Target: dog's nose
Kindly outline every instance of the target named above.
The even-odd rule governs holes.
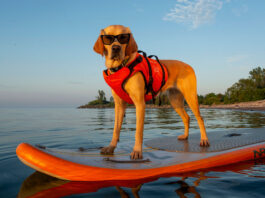
[[[113,45],[112,47],[112,51],[115,53],[119,53],[121,49],[122,48],[118,45]]]

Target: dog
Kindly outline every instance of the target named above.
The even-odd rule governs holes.
[[[200,114],[197,93],[197,85],[195,73],[192,67],[185,63],[177,60],[160,60],[160,63],[165,66],[168,74],[168,78],[160,91],[168,93],[168,98],[173,108],[180,116],[184,124],[185,131],[183,135],[178,136],[179,141],[188,139],[189,133],[189,123],[190,119],[184,108],[184,99],[185,99],[196,118],[199,126],[201,135],[200,146],[209,146],[209,141],[206,132],[204,122]],[[138,46],[129,27],[125,27],[121,25],[112,25],[101,30],[100,34],[93,48],[95,52],[105,57],[105,64],[109,73],[110,74],[114,74],[117,68],[125,67],[137,57]],[[135,143],[130,156],[132,160],[142,159],[143,129],[144,131],[145,103],[145,93],[147,88],[144,76],[141,72],[137,72],[126,81],[123,87],[133,102],[136,109],[136,122]],[[115,105],[115,120],[112,140],[108,146],[101,149],[101,154],[113,154],[119,140],[120,132],[124,116],[127,103],[112,89],[112,93]]]

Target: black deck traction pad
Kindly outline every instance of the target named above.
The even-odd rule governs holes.
[[[146,146],[155,149],[176,152],[194,152],[198,153],[205,152],[214,152],[223,151],[231,149],[249,145],[259,143],[265,141],[265,128],[253,128],[251,129],[238,129],[226,131],[215,131],[207,133],[209,139],[210,145],[209,147],[202,147],[198,144],[200,144],[200,133],[190,134],[188,140],[177,140],[177,136],[163,137],[149,140],[144,142]]]

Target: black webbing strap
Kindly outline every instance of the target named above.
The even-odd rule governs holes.
[[[165,82],[165,72],[164,67],[160,62],[157,56],[155,55],[151,55],[147,57],[150,58],[155,57],[156,60],[159,64],[161,68],[163,76],[160,88],[159,89],[160,91],[163,86],[164,86]]]
[[[134,62],[131,63],[128,67],[132,73],[134,67],[138,64],[142,62],[142,58],[140,56],[136,58]]]
[[[103,158],[104,161],[116,163],[142,163],[151,162],[150,159],[146,158],[148,159],[144,159],[132,160],[118,160],[110,158]]]
[[[153,89],[153,81],[152,70],[151,65],[147,57],[146,53],[140,50],[138,50],[138,53],[142,53],[144,58],[145,58],[146,61],[148,65],[149,73],[149,81],[147,85],[147,93],[151,92],[152,96],[152,100],[154,105],[155,103],[155,96],[156,94]]]
[[[140,56],[138,57],[134,60],[135,61],[131,63],[128,67],[130,71],[130,75],[132,72],[134,67],[138,64],[142,62],[142,58]],[[104,71],[107,76],[110,75],[108,73],[108,69],[105,69]],[[123,65],[122,69],[124,67]]]
[[[125,84],[130,77],[133,71],[134,67],[138,64],[142,62],[142,58],[143,57],[139,56],[135,59],[135,61],[131,63],[128,67],[130,71],[129,75],[126,77],[122,83],[122,88],[124,91],[125,93],[126,91],[124,87]]]

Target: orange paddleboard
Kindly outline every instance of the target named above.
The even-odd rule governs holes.
[[[146,141],[143,151],[144,160],[130,160],[130,153],[134,142],[129,142],[121,143],[117,148],[114,155],[100,155],[98,150],[89,150],[79,151],[49,148],[42,146],[35,146],[25,143],[19,144],[16,151],[18,157],[23,163],[36,170],[51,176],[61,179],[73,181],[118,181],[146,179],[156,177],[168,176],[173,173],[183,173],[237,163],[242,161],[253,160],[265,157],[265,128],[258,128],[254,129],[245,129],[230,131],[209,132],[208,135],[211,145],[209,148],[203,148],[199,146],[200,134],[191,134],[189,140],[181,141],[177,140],[177,137],[163,137]]]

